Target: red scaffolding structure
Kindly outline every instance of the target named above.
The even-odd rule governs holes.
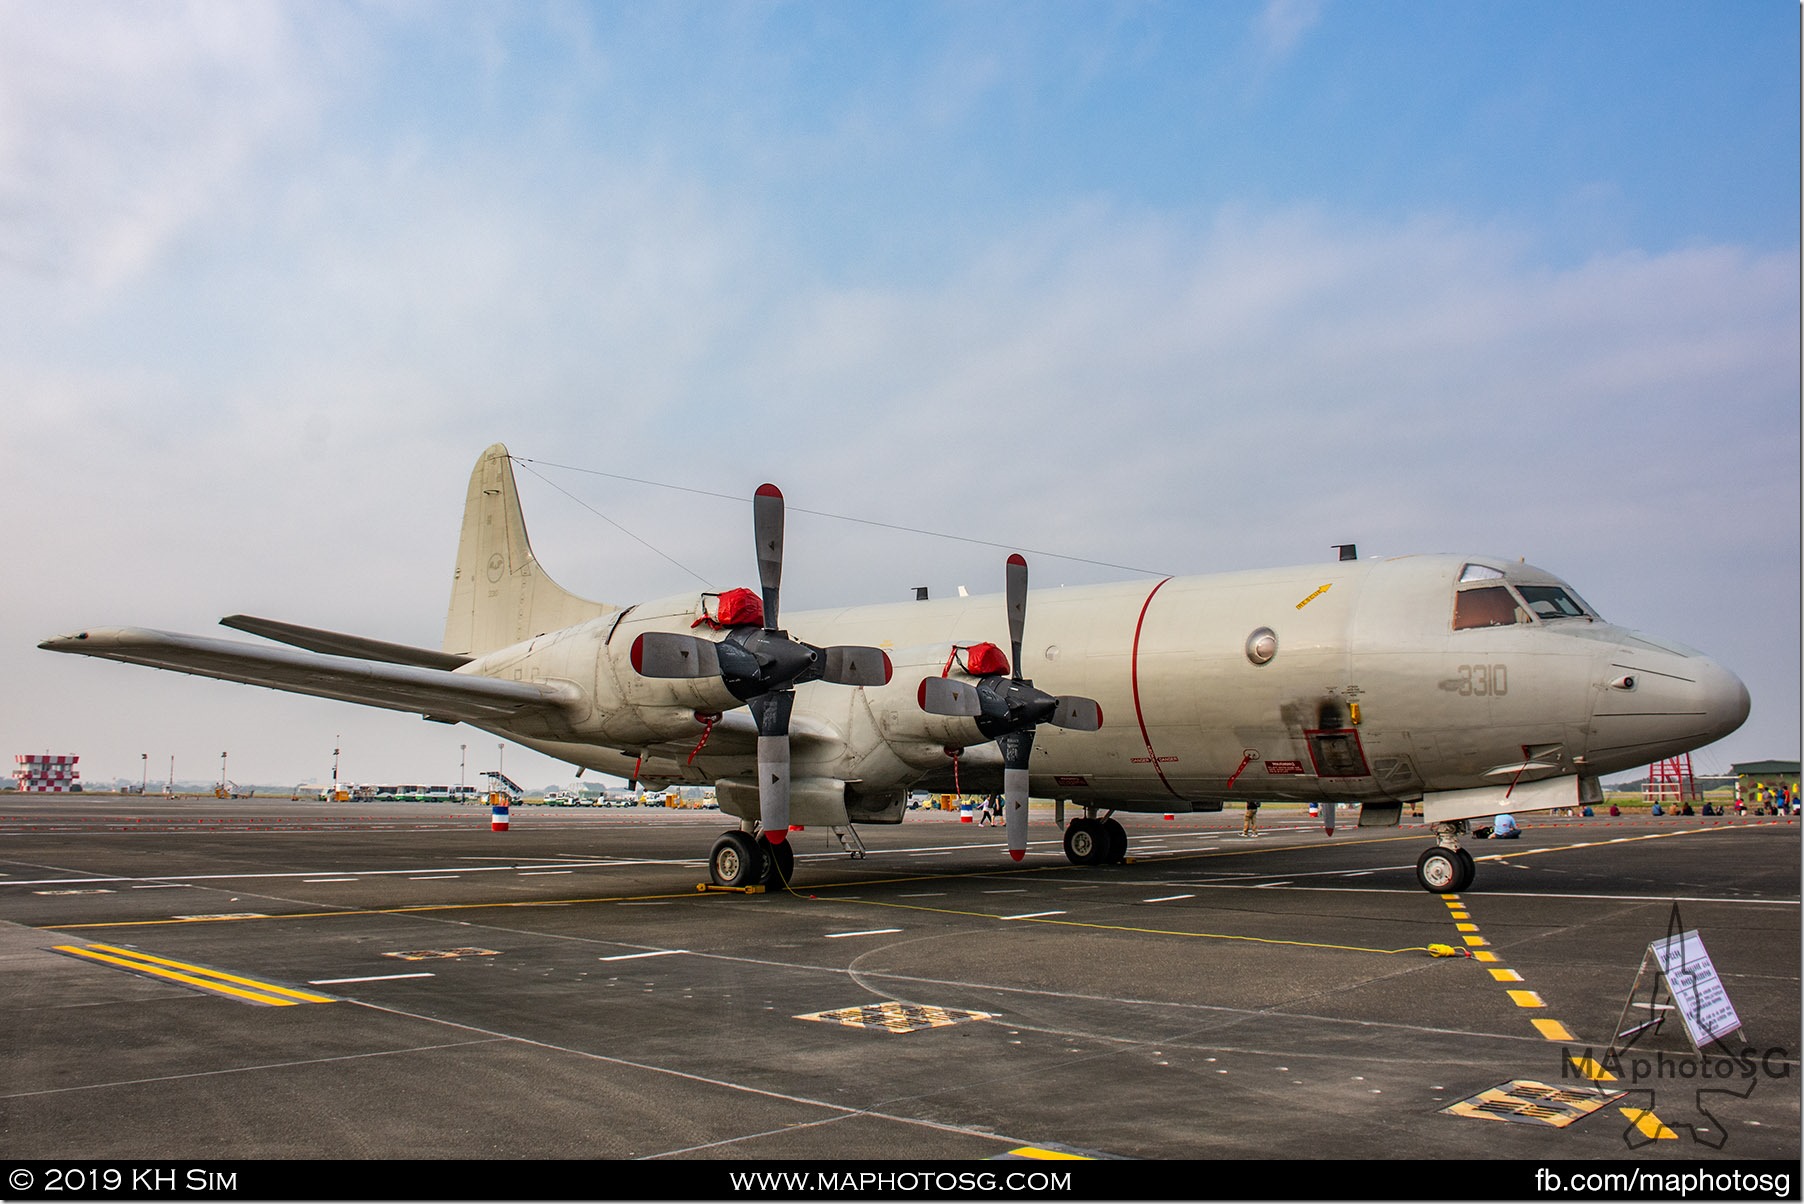
[[[1650,767],[1649,775],[1644,786],[1644,798],[1651,802],[1670,802],[1701,801],[1702,796],[1696,783],[1689,753],[1658,762]]]

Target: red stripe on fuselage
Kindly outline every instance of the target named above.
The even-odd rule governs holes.
[[[1166,778],[1160,765],[1160,761],[1151,741],[1143,714],[1138,685],[1138,656],[1141,634],[1147,612],[1154,597],[1164,585],[1172,579],[1168,577],[1156,584],[1146,597],[1136,623],[1130,659],[1131,686],[1136,719],[1152,768],[1169,793],[1178,798],[1183,797],[1174,789]]]

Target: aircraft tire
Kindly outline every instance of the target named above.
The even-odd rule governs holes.
[[[714,846],[710,858],[710,874],[715,885],[727,887],[746,887],[758,884],[764,877],[765,858],[759,844],[749,835],[740,831],[730,831],[723,834]]]
[[[763,863],[762,881],[768,888],[786,888],[793,879],[795,856],[793,847],[788,840],[773,845],[760,835],[757,842]]]
[[[1416,870],[1419,883],[1425,890],[1437,894],[1452,894],[1464,889],[1460,882],[1466,877],[1464,868],[1457,851],[1449,850],[1436,845],[1424,851],[1418,859]]]
[[[1104,863],[1108,850],[1108,842],[1100,822],[1081,817],[1072,820],[1068,825],[1064,837],[1064,847],[1068,860],[1075,865],[1092,866]]]
[[[1457,852],[1463,869],[1453,893],[1460,893],[1470,888],[1475,878],[1476,872],[1475,860],[1470,852],[1461,847]]]
[[[1128,849],[1128,838],[1124,828],[1118,821],[1111,817],[1099,823],[1107,842],[1107,852],[1103,859],[1103,864],[1120,864],[1126,861]]]

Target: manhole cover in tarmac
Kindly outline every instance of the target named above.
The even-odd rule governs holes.
[[[827,1022],[855,1028],[880,1029],[893,1034],[905,1034],[923,1029],[948,1027],[962,1022],[994,1018],[988,1013],[892,1002],[826,1011],[797,1016],[801,1020]]]
[[[1514,1080],[1442,1109],[1445,1114],[1542,1125],[1563,1128],[1621,1098],[1623,1093],[1599,1091],[1595,1089],[1565,1089],[1530,1080]]]
[[[471,947],[442,950],[421,950],[389,952],[382,955],[386,957],[408,961],[414,961],[471,957],[498,956],[500,951]]]

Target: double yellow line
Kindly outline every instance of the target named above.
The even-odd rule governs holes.
[[[292,1006],[298,1003],[335,1003],[334,997],[285,987],[111,945],[93,944],[84,947],[68,945],[54,947],[57,952],[157,977],[250,1002],[274,1006]]]

